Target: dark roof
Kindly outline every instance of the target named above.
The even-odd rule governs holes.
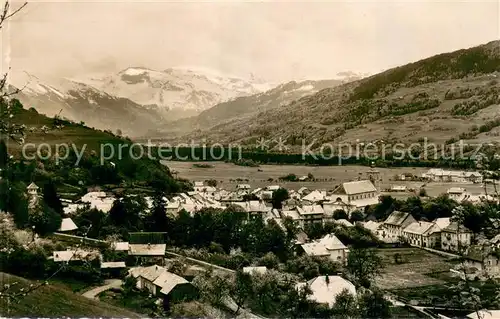
[[[399,226],[411,215],[408,213],[398,211],[394,211],[394,212],[390,214],[388,218],[387,218],[384,223],[386,224]]]
[[[464,226],[459,224],[459,227],[457,222],[451,222],[447,227],[442,230],[442,231],[447,232],[452,232],[454,233],[458,231],[458,232],[463,233],[471,233],[473,232]]]
[[[132,232],[130,233],[129,234],[129,243],[132,244],[164,244],[165,242],[165,237],[166,233],[162,232]]]

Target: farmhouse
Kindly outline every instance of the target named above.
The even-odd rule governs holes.
[[[407,186],[405,185],[392,185],[390,189],[391,192],[406,192],[407,190]]]
[[[419,221],[415,221],[403,229],[402,235],[410,245],[413,245],[421,247],[436,247],[440,242],[440,236],[441,238],[440,230],[435,224],[431,222]]]
[[[71,232],[77,229],[79,229],[78,228],[71,218],[63,218],[61,224],[60,229],[59,227],[58,231],[68,233],[66,232]]]
[[[300,206],[296,207],[298,213],[302,222],[303,227],[304,227],[309,224],[318,223],[322,223],[323,221],[324,214],[324,210],[322,206],[320,205],[303,205],[305,206]]]
[[[164,256],[165,254],[166,244],[129,244],[129,252],[128,250],[129,255],[134,256],[144,256],[157,257]]]
[[[352,223],[345,219],[337,219],[339,220],[334,220],[334,223],[338,225],[341,225],[347,227],[354,227],[354,225]]]
[[[475,246],[471,246],[467,251],[465,258],[466,266],[475,268],[481,272],[481,275],[484,275],[488,277],[500,278],[500,257],[494,248],[490,247]]]
[[[296,289],[300,289],[306,286],[311,290],[312,294],[307,297],[311,300],[318,303],[327,305],[331,307],[335,304],[336,298],[342,291],[346,290],[355,297],[356,295],[356,289],[354,285],[350,282],[339,276],[330,276],[326,275],[317,277],[306,282],[299,283],[296,285]]]
[[[361,181],[357,181],[344,183],[333,191],[331,198],[337,202],[343,202],[349,207],[353,206],[357,209],[364,209],[365,207],[377,204],[379,202],[378,197],[378,192],[376,188],[371,181],[367,180],[363,180]]]
[[[470,246],[472,233],[471,231],[462,225],[460,225],[456,222],[451,222],[446,228],[442,229],[441,236],[441,249],[448,251],[458,251],[466,247]]]
[[[112,243],[111,244],[111,248],[115,251],[129,251],[129,243],[127,242],[114,242]]]
[[[53,252],[53,258],[54,262],[62,262],[77,261],[90,260],[95,259],[100,257],[101,256],[97,253],[98,252],[79,249],[78,250],[74,250],[56,251]]]
[[[441,169],[436,169],[434,168],[422,174],[422,178],[432,181],[437,182],[456,182],[463,183],[467,182],[474,183],[482,183],[484,177],[478,172],[453,171],[449,171]]]
[[[398,211],[393,211],[383,223],[383,225],[386,231],[385,236],[388,242],[395,242],[399,241],[399,237],[402,235],[403,231],[407,226],[416,221],[411,214]]]
[[[251,188],[252,187],[248,184],[238,184],[236,188],[238,190],[250,190]]]
[[[244,211],[248,213],[248,217],[253,218],[251,217],[263,216],[263,217],[267,215],[267,213],[272,211],[272,206],[268,206],[264,201],[260,200],[251,200],[253,201],[239,202],[234,203],[234,205],[241,207]]]
[[[302,200],[308,201],[312,203],[316,203],[325,200],[326,195],[326,191],[321,191],[315,190],[311,192],[303,197]]]
[[[88,192],[88,193],[81,197],[80,201],[84,203],[89,203],[91,208],[94,208],[102,211],[105,213],[109,212],[114,202],[115,198],[107,195],[105,192],[99,191],[95,191],[97,192],[91,191],[93,192]]]
[[[466,190],[465,188],[457,187],[452,187],[447,190],[447,193],[449,198],[459,202],[463,201],[466,197]]]
[[[254,273],[260,274],[264,274],[268,271],[267,267],[263,266],[259,266],[257,267],[243,267],[242,271],[244,272],[242,273],[252,274],[256,274]]]
[[[196,295],[196,289],[184,278],[169,272],[163,267],[156,265],[146,267],[136,267],[129,270],[129,275],[137,279],[137,283],[136,285],[138,289],[149,291],[153,296],[168,296],[173,299],[180,300],[187,299]]]
[[[346,246],[333,234],[329,234],[318,240],[310,243],[302,244],[301,248],[303,252],[310,256],[321,257],[326,257],[334,261],[344,263],[347,258],[348,250]]]

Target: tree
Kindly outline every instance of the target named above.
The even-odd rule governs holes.
[[[333,304],[332,311],[335,318],[353,318],[357,316],[358,310],[357,302],[355,297],[345,288],[341,293],[336,296],[334,306]]]
[[[425,188],[420,188],[419,191],[419,196],[422,197],[427,197],[427,192]]]
[[[217,180],[213,179],[208,180],[206,182],[207,186],[213,187],[217,187]]]
[[[369,288],[371,282],[376,276],[380,274],[380,271],[383,266],[381,258],[377,255],[376,251],[372,249],[362,248],[352,248],[349,253],[346,268],[346,270],[349,276],[355,284],[356,286]]]
[[[0,169],[6,167],[8,162],[9,158],[8,152],[7,145],[4,139],[0,139]]]
[[[166,203],[164,195],[162,192],[157,192],[153,199],[153,206],[150,213],[149,218],[149,223],[148,227],[151,231],[158,232],[164,232],[168,230],[168,225],[169,221],[166,212]]]
[[[49,179],[45,184],[43,188],[43,200],[47,206],[48,206],[61,215],[63,215],[63,206],[61,201],[57,193],[56,187],[51,179]]]
[[[353,223],[364,220],[364,215],[361,211],[357,210],[356,210],[351,213],[350,222]]]
[[[169,273],[170,272],[180,276],[184,276],[184,274],[187,269],[187,265],[183,259],[175,258],[169,266],[168,269]]]
[[[279,188],[279,189],[273,192],[272,198],[272,202],[273,208],[280,209],[282,208],[282,202],[288,199],[289,198],[289,194],[287,189],[283,188]]]
[[[348,219],[348,215],[347,214],[344,210],[340,209],[338,209],[333,212],[333,217],[335,220],[344,219]]]
[[[252,279],[251,275],[243,272],[240,270],[236,272],[235,278],[232,282],[229,290],[233,299],[237,306],[237,308],[234,314],[238,314],[239,310],[245,303],[253,294],[253,286]]]
[[[41,235],[52,233],[56,231],[60,228],[62,220],[61,215],[56,212],[51,208],[44,204],[38,204],[29,215],[29,222],[30,226],[34,226],[35,232]]]
[[[391,304],[388,300],[385,299],[383,293],[378,290],[371,291],[366,289],[358,294],[358,301],[361,318],[391,318],[390,308]]]
[[[202,299],[213,304],[213,305],[220,306],[224,305],[225,302],[229,296],[230,287],[227,278],[220,275],[216,273],[211,269],[205,272],[201,275],[194,278],[193,283],[199,290]]]
[[[116,226],[121,227],[129,231],[136,231],[142,229],[142,223],[141,214],[147,210],[147,204],[143,196],[128,196],[121,199],[115,200],[112,207],[109,212],[109,218],[112,224]]]
[[[278,268],[280,260],[279,259],[274,253],[270,252],[269,252],[259,259],[258,263],[260,266],[264,266],[270,269],[274,269]]]

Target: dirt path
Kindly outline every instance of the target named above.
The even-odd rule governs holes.
[[[122,280],[116,279],[109,279],[111,280],[106,280],[104,285],[90,289],[81,295],[83,296],[90,299],[98,299],[97,296],[101,293],[107,290],[114,288],[120,288],[123,282]]]

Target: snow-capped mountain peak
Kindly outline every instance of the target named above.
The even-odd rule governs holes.
[[[226,75],[211,69],[196,67],[174,67],[159,71],[150,69],[146,67],[129,67],[114,74],[103,75],[84,78],[78,81],[95,87],[109,94],[127,98],[141,105],[148,106],[155,105],[162,109],[199,112],[209,108],[219,103],[227,101],[237,97],[246,96],[262,92],[268,90],[271,86],[259,80],[245,79],[236,76]]]

